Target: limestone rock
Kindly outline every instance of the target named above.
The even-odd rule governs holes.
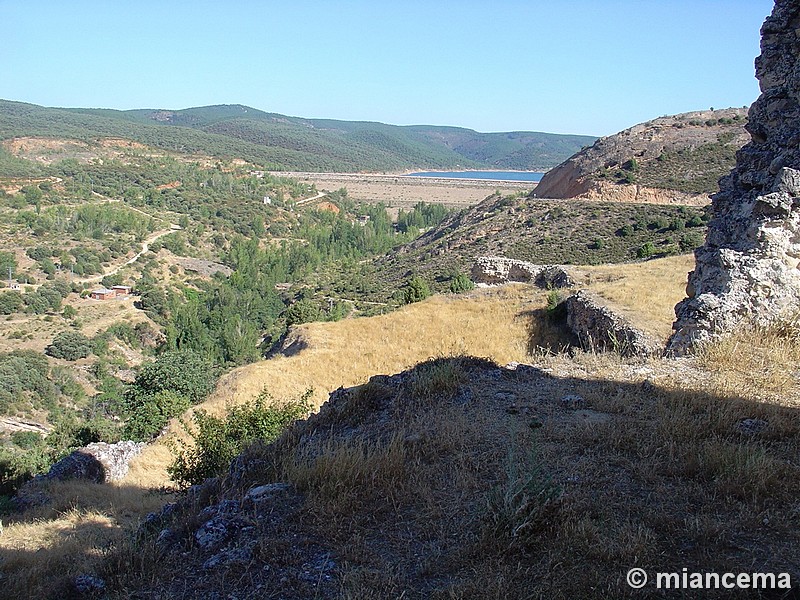
[[[737,164],[731,173],[720,181],[720,192],[714,195],[706,243],[695,251],[696,267],[689,275],[686,298],[676,306],[676,320],[668,349],[675,354],[686,354],[695,345],[725,334],[747,321],[763,324],[788,316],[800,309],[800,137],[800,46],[796,33],[800,28],[800,4],[792,0],[776,0],[773,12],[762,27],[761,55],[756,60],[756,73],[763,93],[750,109],[747,128],[752,140],[737,153]]]
[[[576,335],[583,346],[595,350],[614,350],[625,356],[647,356],[660,354],[662,350],[660,344],[645,333],[632,326],[626,319],[606,306],[596,297],[584,289],[566,299],[567,324],[571,331]]]
[[[52,466],[46,477],[53,480],[83,479],[96,482],[109,482],[121,479],[127,474],[130,461],[140,453],[145,444],[131,441],[122,441],[114,444],[110,444],[103,442],[95,442],[77,450]]]
[[[513,282],[532,283],[542,287],[563,288],[575,285],[574,280],[563,266],[555,265],[539,265],[519,260],[502,257],[480,257],[475,260],[471,273],[471,278],[476,284],[495,285]]]

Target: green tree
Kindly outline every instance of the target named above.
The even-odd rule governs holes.
[[[648,241],[644,243],[641,247],[639,247],[636,253],[638,258],[648,258],[656,253],[656,248],[653,242]]]
[[[190,407],[191,403],[186,396],[171,390],[163,390],[152,393],[140,394],[135,399],[136,403],[128,406],[128,413],[123,433],[123,438],[141,441],[147,441],[153,438],[166,426],[170,419],[182,413]]]
[[[183,350],[168,352],[159,357],[156,361],[144,364],[126,393],[128,397],[144,396],[162,391],[173,391],[186,397],[193,404],[201,401],[212,391],[216,376],[215,370],[209,362],[193,351]]]
[[[450,291],[453,293],[460,293],[474,289],[475,285],[473,281],[464,273],[460,273],[450,281]]]
[[[301,299],[289,306],[286,310],[285,315],[287,326],[315,321],[319,319],[320,315],[319,307],[312,300],[306,299]]]
[[[0,279],[4,280],[9,277],[9,271],[12,277],[15,277],[17,266],[16,256],[12,252],[4,251],[0,251]]]
[[[23,305],[23,295],[16,291],[0,292],[0,314],[6,315],[14,313],[20,310]]]
[[[404,291],[403,299],[405,304],[410,304],[423,300],[431,295],[430,289],[426,281],[415,274],[408,282]]]
[[[92,348],[91,341],[85,336],[79,332],[75,331],[63,331],[56,335],[50,345],[46,348],[45,353],[53,357],[73,361],[86,357],[91,353]]]

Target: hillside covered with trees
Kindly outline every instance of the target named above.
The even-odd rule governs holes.
[[[374,122],[361,122],[298,118],[264,112],[242,105],[226,105],[176,110],[135,110],[79,109],[47,108],[30,104],[0,100],[0,139],[29,136],[66,137],[87,141],[99,137],[118,137],[173,151],[202,153],[225,158],[240,158],[273,170],[349,172],[393,171],[426,168],[547,170],[596,140],[592,136],[554,134],[535,132],[481,133],[462,128],[425,126],[397,126]]]

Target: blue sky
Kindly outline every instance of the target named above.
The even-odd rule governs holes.
[[[483,131],[525,130],[606,135],[654,117],[693,110],[750,105],[759,94],[752,63],[759,52],[759,27],[772,8],[772,0],[497,0],[249,1],[0,0],[3,42],[0,46],[0,98],[49,106],[176,109],[213,104],[243,104],[267,111],[305,117],[461,126]]]

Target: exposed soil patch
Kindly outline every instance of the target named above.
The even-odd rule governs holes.
[[[291,177],[310,184],[315,184],[320,191],[334,191],[343,187],[347,189],[349,197],[358,200],[373,202],[381,202],[396,209],[402,208],[406,211],[419,202],[434,203],[454,208],[462,208],[476,204],[494,192],[499,190],[503,195],[529,191],[535,188],[536,183],[526,182],[508,182],[446,179],[442,178],[420,178],[402,177],[402,175],[287,172],[275,174]]]

